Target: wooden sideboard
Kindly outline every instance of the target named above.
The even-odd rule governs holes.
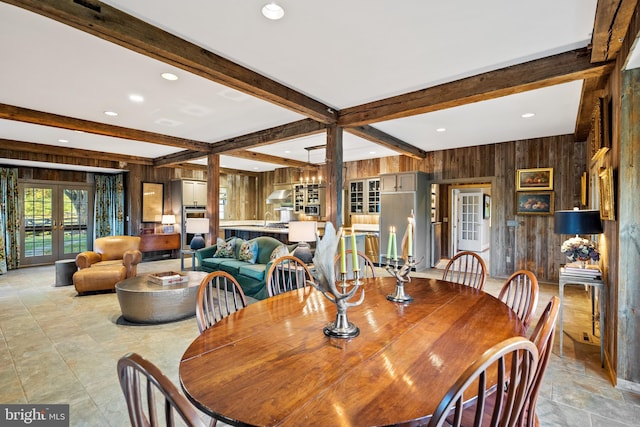
[[[179,233],[160,233],[156,234],[140,234],[141,241],[140,246],[140,250],[143,254],[151,252],[162,252],[171,251],[171,257],[174,257],[181,246],[180,237]]]

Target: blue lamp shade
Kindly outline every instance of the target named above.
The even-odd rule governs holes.
[[[559,210],[554,213],[554,232],[557,234],[573,234],[578,235],[583,234],[599,234],[603,232],[603,229],[599,210]]]
[[[205,247],[205,241],[202,234],[206,234],[209,230],[209,218],[188,218],[186,222],[186,232],[194,235],[190,243],[190,248],[193,250],[197,250]]]

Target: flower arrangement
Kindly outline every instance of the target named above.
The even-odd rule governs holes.
[[[591,260],[598,261],[600,256],[598,251],[595,245],[592,241],[576,236],[565,241],[561,247],[561,252],[567,256],[570,261],[587,261]]]

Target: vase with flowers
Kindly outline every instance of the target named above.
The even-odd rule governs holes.
[[[571,262],[580,261],[583,268],[584,268],[587,261],[598,261],[600,257],[599,252],[595,245],[592,241],[576,236],[565,241],[561,247],[561,252],[566,255]]]

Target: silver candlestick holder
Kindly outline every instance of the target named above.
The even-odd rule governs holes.
[[[337,312],[335,321],[327,324],[323,329],[324,334],[329,337],[340,338],[352,338],[358,336],[360,332],[359,328],[348,320],[347,315],[347,308],[359,305],[364,301],[364,287],[362,290],[359,300],[354,302],[348,302],[359,289],[361,284],[357,270],[354,274],[354,278],[350,290],[347,281],[347,273],[341,273],[341,293],[335,286],[326,291],[320,289],[324,296],[336,305]]]
[[[387,299],[394,302],[405,303],[410,303],[413,301],[413,297],[405,293],[404,284],[411,281],[410,275],[411,269],[415,267],[417,264],[413,256],[408,256],[407,262],[400,266],[398,259],[393,260],[393,265],[388,258],[385,268],[388,273],[392,276],[395,277],[397,282],[395,290],[393,294],[387,295]]]

